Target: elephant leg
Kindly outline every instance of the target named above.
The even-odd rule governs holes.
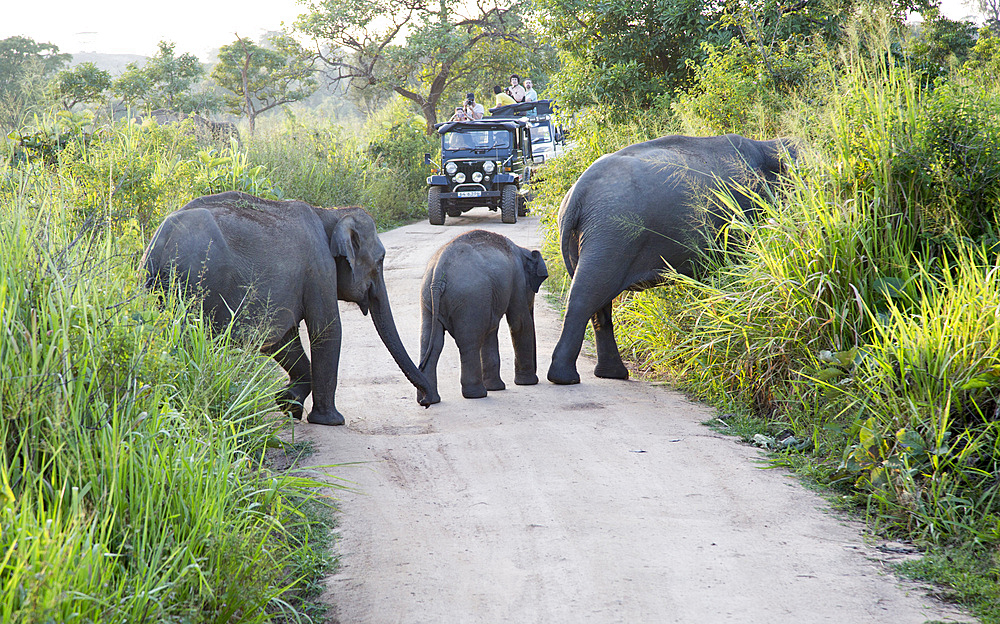
[[[455,339],[460,352],[462,393],[464,398],[482,398],[487,396],[487,389],[483,382],[483,375],[482,354],[484,338],[483,334],[466,330],[460,333],[455,333]]]
[[[342,335],[342,329],[336,300],[332,300],[326,308],[327,314],[321,316],[319,321],[307,317],[307,326],[309,334],[312,358],[311,369],[313,384],[313,407],[306,419],[309,423],[329,425],[343,425],[345,421],[344,416],[335,408],[335,396],[338,377]],[[330,319],[329,312],[332,308],[334,315]]]
[[[559,384],[578,384],[580,380],[576,365],[581,349],[587,323],[603,309],[607,309],[607,323],[599,322],[611,332],[610,315],[611,303],[624,287],[618,277],[612,271],[618,262],[613,258],[605,258],[592,255],[580,258],[571,286],[561,334],[553,353],[548,375],[549,381]],[[598,338],[599,352],[609,335],[612,348],[614,344],[613,332]]]
[[[617,344],[615,339],[612,318],[612,304],[609,302],[595,313],[591,319],[595,333],[595,340],[597,351],[597,362],[594,372],[596,377],[615,379],[628,379],[629,371],[622,362]]]
[[[434,321],[428,317],[423,320],[421,335],[421,356],[419,370],[427,379],[429,386],[426,398],[429,405],[440,402],[436,369],[444,344],[445,329],[439,321]]]
[[[498,340],[498,326],[494,326],[488,331],[481,350],[481,359],[483,374],[484,385],[488,391],[496,391],[505,390],[506,386],[500,375],[500,356]]]
[[[515,385],[533,385],[538,383],[538,377],[536,373],[536,346],[533,316],[530,309],[525,311],[518,312],[508,311],[507,316],[515,354]]]
[[[289,384],[275,394],[275,400],[279,408],[296,419],[301,419],[303,411],[303,405],[311,390],[311,383],[310,362],[304,351],[298,332],[298,326],[293,326],[281,339],[271,347],[264,349],[265,353],[272,356],[288,374],[290,379]]]

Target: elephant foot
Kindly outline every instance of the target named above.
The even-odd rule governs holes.
[[[497,378],[496,380],[487,381],[485,385],[487,391],[501,391],[506,389],[506,385],[501,379]]]
[[[439,403],[441,400],[439,393],[435,390],[424,392],[422,391],[418,392],[418,404],[425,407],[434,404]]]
[[[515,374],[515,378],[514,381],[516,385],[535,385],[539,382],[538,376],[534,373],[529,374]]]
[[[487,395],[487,390],[486,386],[482,384],[470,386],[463,386],[462,391],[463,397],[467,399],[485,398]]]
[[[296,384],[291,384],[276,393],[275,397],[275,401],[281,411],[288,413],[294,419],[298,420],[302,419],[304,403],[311,390],[310,385]]]
[[[621,362],[617,362],[611,365],[603,365],[599,363],[595,368],[594,372],[595,376],[600,378],[625,380],[629,378],[629,371]]]
[[[307,422],[314,424],[336,426],[345,424],[345,420],[342,414],[334,408],[321,411],[314,410],[310,412],[307,418]]]
[[[553,364],[548,370],[547,379],[554,384],[563,385],[580,384],[580,376],[574,367],[566,368],[558,367]]]

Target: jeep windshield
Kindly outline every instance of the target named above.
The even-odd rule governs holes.
[[[510,148],[510,133],[506,130],[479,130],[465,129],[461,131],[449,132],[444,136],[443,149],[448,150],[485,150],[497,148]]]
[[[550,124],[547,122],[541,122],[537,123],[529,123],[532,142],[533,144],[542,143],[547,143],[552,141],[550,130]]]

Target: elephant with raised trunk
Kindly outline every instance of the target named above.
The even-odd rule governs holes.
[[[749,195],[778,180],[796,154],[793,144],[785,140],[757,141],[733,134],[714,137],[667,136],[623,148],[596,160],[580,177],[563,199],[558,216],[562,257],[572,279],[562,331],[552,357],[547,379],[560,385],[580,382],[576,366],[588,320],[593,323],[598,359],[594,375],[605,378],[628,379],[628,371],[620,357],[612,323],[612,301],[625,290],[639,291],[663,282],[663,272],[670,268],[688,276],[714,230],[725,223],[724,211],[718,210],[717,193],[730,193],[745,214],[754,209]]]
[[[420,371],[425,373],[431,386],[430,403],[438,402],[436,367],[443,347],[445,330],[453,336],[460,352],[462,393],[465,398],[483,398],[490,391],[504,390],[506,386],[500,376],[500,360],[498,333],[500,318],[506,316],[515,352],[515,385],[532,385],[538,382],[536,371],[536,350],[533,311],[534,296],[548,275],[546,265],[539,251],[522,248],[505,236],[483,230],[473,230],[455,238],[438,250],[428,263],[421,289],[422,318]]]
[[[307,421],[327,425],[342,425],[345,421],[335,404],[342,331],[338,300],[356,302],[366,316],[370,310],[378,334],[405,376],[418,389],[418,402],[427,406],[428,381],[408,356],[396,330],[383,275],[384,249],[371,216],[360,207],[321,209],[299,201],[269,201],[235,191],[197,198],[168,216],[155,233],[141,260],[147,275],[147,287],[166,287],[175,278],[189,295],[201,296],[203,307],[215,330],[224,330],[235,318],[234,329],[266,327],[266,338],[260,350],[274,357],[290,376],[290,383],[275,397],[280,408],[301,419],[305,399],[312,392],[314,404]],[[299,322],[305,320],[313,360],[307,358],[299,336]]]

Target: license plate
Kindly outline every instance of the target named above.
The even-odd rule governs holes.
[[[462,198],[477,197],[481,197],[482,191],[475,190],[477,191],[461,191],[457,192],[457,196]]]

